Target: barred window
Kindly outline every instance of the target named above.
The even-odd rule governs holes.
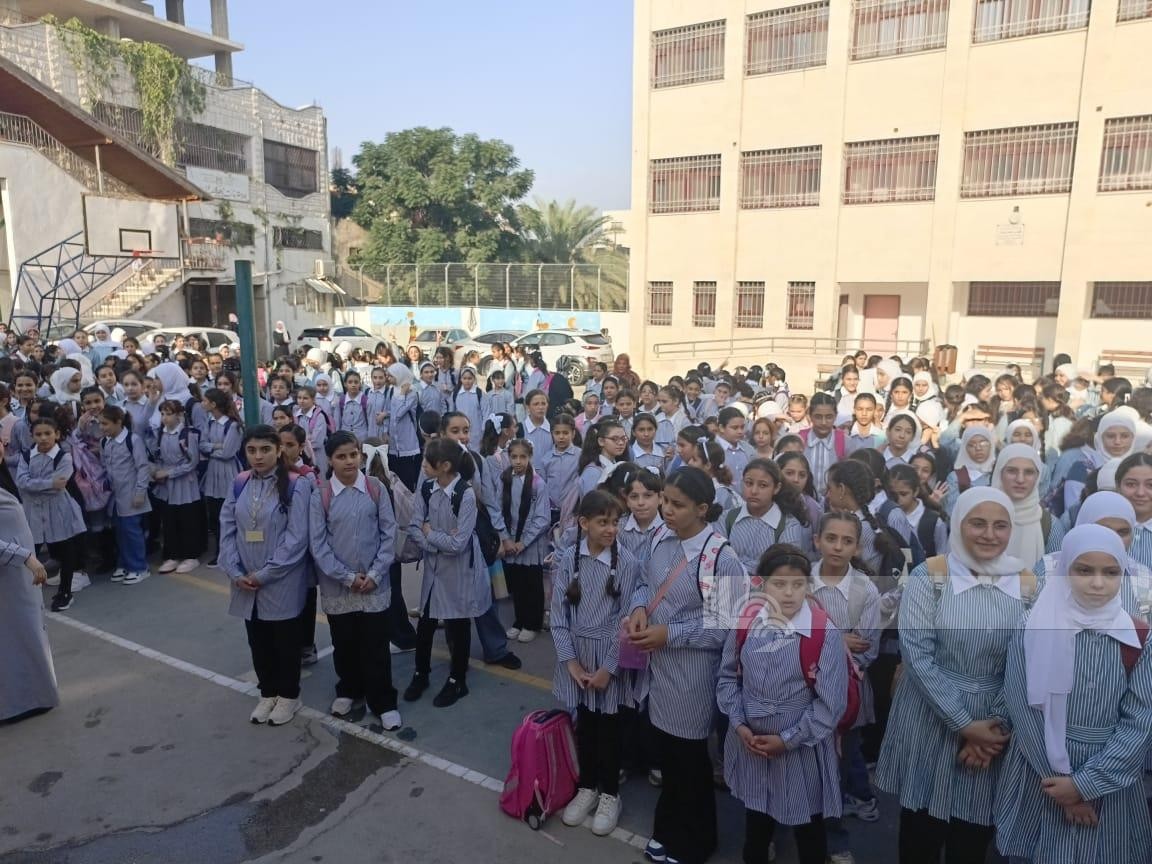
[[[851,57],[856,60],[943,48],[946,44],[949,6],[949,0],[855,0],[853,8],[853,39]]]
[[[265,139],[263,143],[265,181],[286,196],[297,198],[318,192],[317,175],[318,153],[314,150]]]
[[[970,286],[967,312],[968,316],[1003,317],[1057,317],[1060,293],[1060,282],[971,282]]]
[[[789,282],[787,290],[787,306],[786,327],[790,330],[814,330],[815,295],[815,282]]]
[[[816,146],[745,152],[741,155],[740,208],[751,209],[813,206],[819,205],[822,147]]]
[[[765,296],[765,282],[738,282],[736,296],[735,327],[740,329],[751,328],[758,329],[763,327]]]
[[[721,154],[650,160],[650,178],[651,190],[650,213],[684,213],[719,210],[720,203]]]
[[[1098,191],[1116,191],[1152,189],[1152,115],[1135,117],[1115,118],[1106,120]]]
[[[651,80],[653,88],[664,88],[723,79],[724,74],[725,20],[711,22],[659,31],[652,33],[652,59]]]
[[[323,233],[318,230],[306,229],[291,227],[275,226],[273,230],[273,244],[275,248],[318,250],[323,250]]]
[[[693,286],[693,317],[692,322],[694,327],[715,327],[716,319],[717,282],[695,282]]]
[[[910,138],[846,143],[845,149],[843,204],[894,202],[930,201],[934,199],[937,166],[938,136],[923,136]]]
[[[249,174],[249,161],[248,157],[250,140],[248,136],[211,126],[177,119],[174,130],[176,164],[183,167],[192,166],[232,173]],[[99,101],[93,105],[93,116],[118,131],[142,149],[154,155],[159,155],[159,149],[154,140],[146,133],[142,111],[137,108]]]
[[[1069,30],[1087,27],[1088,23],[1091,0],[977,0],[973,32],[973,42],[979,43],[1045,33]]]
[[[648,293],[647,325],[652,326],[671,326],[672,319],[673,283],[669,281],[648,282]]]
[[[752,76],[825,65],[827,59],[828,23],[830,2],[818,2],[748,15],[745,75]]]
[[[1071,187],[1077,129],[1077,122],[966,132],[961,198],[978,198],[1019,195],[1067,193]]]
[[[189,237],[199,239],[219,239],[235,247],[249,247],[255,244],[255,227],[252,223],[234,222],[225,222],[196,217],[192,217],[188,220]]]
[[[1095,282],[1093,288],[1093,298],[1090,317],[1095,318],[1139,319],[1152,319],[1152,280],[1142,282]]]
[[[1152,17],[1152,0],[1120,0],[1117,20],[1122,22],[1126,21]]]

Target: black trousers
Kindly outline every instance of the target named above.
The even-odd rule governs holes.
[[[309,649],[315,646],[315,640],[317,609],[317,598],[318,588],[314,586],[307,590],[304,608],[299,618],[300,638],[300,646],[302,650]]]
[[[543,567],[539,565],[521,565],[504,562],[503,567],[509,591],[512,598],[514,610],[514,628],[540,632],[543,626],[544,604]]]
[[[653,734],[661,756],[663,783],[656,808],[652,838],[666,847],[667,854],[683,864],[701,864],[711,856],[717,846],[717,820],[712,768],[707,739],[686,739],[671,735],[654,726]]]
[[[220,516],[224,499],[209,497],[203,498],[206,515],[206,523],[207,533],[216,536],[218,543],[220,534]]]
[[[875,722],[862,730],[862,751],[866,762],[877,762],[892,705],[892,688],[895,671],[900,662],[899,655],[882,653],[866,670],[874,696],[874,704]]]
[[[400,456],[389,454],[388,459],[388,467],[404,484],[411,492],[415,492],[416,486],[419,480],[421,462],[423,457],[418,454],[411,456]]]
[[[994,827],[974,824],[957,819],[946,821],[930,816],[926,810],[915,811],[901,808],[898,846],[900,864],[939,864],[943,851],[946,864],[984,864],[994,835]]]
[[[48,543],[48,548],[51,555],[59,564],[60,585],[57,592],[62,595],[72,594],[73,579],[75,571],[81,567],[83,558],[83,544],[86,534],[80,534],[66,540]]]
[[[660,768],[660,759],[646,705],[643,709],[620,708],[620,729],[622,766],[629,772],[639,772]]]
[[[391,592],[391,599],[388,611],[388,623],[390,639],[399,649],[410,650],[416,647],[416,631],[409,616],[402,588],[402,566],[399,562],[395,562],[390,566],[389,577]]]
[[[163,557],[168,560],[180,561],[199,558],[205,548],[205,511],[203,500],[180,505],[170,505],[165,502],[160,502],[159,512],[161,518],[163,538]]]
[[[466,681],[471,643],[471,619],[446,619],[444,623],[445,635],[450,651],[450,677],[460,683]],[[427,605],[416,627],[415,672],[424,676],[430,674],[432,645],[437,627],[437,619],[429,614],[429,609]]]
[[[245,622],[252,659],[262,697],[298,698],[300,693],[300,663],[299,622],[298,618],[276,621],[266,621],[259,619],[258,612],[254,610],[252,619]]]
[[[769,815],[746,808],[745,840],[743,850],[743,864],[766,864],[769,859],[769,847],[773,839],[777,823]],[[791,826],[797,847],[799,864],[825,864],[827,857],[827,844],[824,821],[822,815],[813,815],[810,822],[803,825]]]
[[[578,705],[575,735],[579,767],[579,784],[580,788],[597,789],[603,794],[617,796],[619,789],[620,751],[620,715],[600,713]]]
[[[389,635],[388,611],[374,613],[356,612],[327,616],[332,638],[334,667],[338,677],[336,688],[336,696],[355,700],[364,699],[370,711],[378,716],[397,708],[397,692],[393,685]]]

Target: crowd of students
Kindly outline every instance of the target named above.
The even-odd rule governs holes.
[[[562,822],[608,835],[620,819],[622,781],[636,773],[661,788],[646,856],[654,862],[701,864],[716,850],[716,787],[724,787],[746,807],[744,861],[769,861],[777,826],[790,826],[803,864],[853,861],[853,836],[843,819],[878,820],[877,786],[899,798],[899,861],[978,863],[994,848],[1011,861],[1148,862],[1152,832],[1142,781],[1152,730],[1152,668],[1144,659],[1152,568],[1152,389],[1061,365],[1028,385],[1013,368],[991,376],[973,369],[945,388],[927,360],[851,356],[826,388],[808,396],[791,391],[781,367],[715,370],[704,364],[663,384],[639,380],[628,364],[595,368],[581,400],[567,399],[536,359],[530,377],[502,356],[486,382],[443,350],[432,360],[384,351],[357,370],[316,349],[263,372],[260,394],[242,394],[235,360],[177,351],[143,356],[121,346],[99,359],[72,341],[38,362],[0,358],[0,433],[35,540],[60,564],[53,610],[65,611],[94,572],[131,586],[149,577],[149,543],[161,550],[160,573],[190,571],[203,560],[222,569],[232,585],[230,612],[244,620],[261,695],[250,720],[282,726],[299,710],[300,664],[313,662],[316,603],[329,618],[338,683],[331,713],[346,718],[363,706],[386,731],[401,728],[398,697],[414,703],[431,687],[431,651],[438,626],[445,630],[451,663],[432,704],[446,708],[466,697],[473,622],[487,662],[520,666],[508,643],[530,643],[549,630],[556,656],[554,696],[574,713],[580,781]],[[419,620],[413,628],[400,586],[401,563],[420,561]],[[401,692],[392,681],[391,652],[415,650],[415,675]],[[261,425],[243,427],[244,398],[260,399]]]

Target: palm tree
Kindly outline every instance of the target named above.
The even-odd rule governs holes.
[[[606,216],[600,215],[592,206],[579,206],[573,199],[562,204],[557,201],[544,202],[537,198],[534,205],[521,205],[519,212],[529,261],[537,263],[577,263],[585,260],[585,250],[601,239],[604,227],[608,220]]]

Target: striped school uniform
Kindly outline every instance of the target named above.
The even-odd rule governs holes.
[[[580,449],[570,445],[566,451],[552,450],[541,459],[533,458],[533,463],[541,466],[540,473],[544,480],[547,489],[551,509],[559,510],[571,486],[576,483]]]
[[[1152,568],[1152,519],[1147,522],[1137,524],[1133,532],[1133,538],[1129,550],[1129,556],[1147,567]]]
[[[515,400],[514,393],[505,387],[494,388],[486,393],[484,401],[485,407],[485,415],[492,414],[504,414],[515,417]]]
[[[1048,766],[1041,713],[1028,704],[1023,637],[1023,624],[1014,632],[1005,670],[1004,698],[1013,733],[1001,766],[994,811],[1000,853],[1039,862],[1067,862],[1071,864],[1114,864],[1152,861],[1152,826],[1140,776],[1152,721],[1152,660],[1145,650],[1129,675],[1124,668],[1119,642],[1105,633],[1088,630],[1076,634],[1075,681],[1068,698],[1066,744],[1072,770],[1071,778],[1083,797],[1093,802],[1100,822],[1096,828],[1076,827],[1066,821],[1062,808],[1050,800],[1040,787],[1040,779],[1057,774]]]
[[[960,482],[957,474],[954,469],[947,476],[945,482],[948,488],[942,501],[942,512],[950,515],[953,511],[961,493]],[[991,479],[991,473],[970,472],[971,487],[985,487],[990,485]]]
[[[487,611],[493,601],[486,565],[475,532],[477,498],[471,486],[463,493],[458,516],[452,511],[451,498],[455,485],[464,481],[458,475],[447,487],[433,483],[427,514],[422,492],[419,488],[414,498],[412,519],[408,527],[408,534],[424,552],[420,610],[428,609],[431,617],[443,619],[465,619],[477,617]],[[432,527],[431,533],[425,536],[421,528],[426,520]]]
[[[743,567],[750,574],[755,574],[758,563],[765,550],[776,543],[789,543],[803,549],[804,541],[800,523],[794,516],[784,514],[774,502],[762,516],[751,516],[745,503],[723,514],[716,524],[719,531],[727,536]]]
[[[806,680],[800,661],[800,634],[811,636],[812,614],[806,602],[786,628],[773,621],[751,628],[737,658],[737,630],[730,631],[725,642],[716,693],[717,704],[730,721],[724,748],[724,775],[732,795],[753,811],[767,814],[779,824],[804,826],[820,813],[826,818],[841,816],[842,808],[835,729],[847,706],[847,673],[842,636],[832,624],[826,630],[813,692]],[[777,734],[785,741],[786,752],[771,759],[749,753],[737,733],[739,726],[746,726],[755,734]]]
[[[881,630],[880,596],[875,586],[867,575],[850,566],[844,578],[835,585],[826,584],[821,577],[821,561],[812,565],[811,593],[818,601],[841,633],[851,633],[868,642],[869,646],[866,651],[852,654],[860,670],[865,670],[879,657]],[[866,675],[859,681],[860,703],[858,715],[853,728],[859,728],[875,722],[875,701],[870,680]],[[860,599],[856,600],[853,595],[854,590]]]
[[[526,566],[541,567],[549,550],[550,506],[544,481],[532,470],[531,482],[527,491],[531,502],[519,539],[525,546],[524,550],[510,558],[505,559],[506,563]],[[515,475],[511,478],[510,525],[503,510],[503,478],[497,475],[495,493],[493,504],[488,506],[488,512],[494,528],[499,533],[502,540],[517,540],[516,530],[519,523],[520,503],[525,491],[526,475]]]
[[[460,389],[455,392],[453,401],[456,411],[465,415],[469,421],[471,434],[476,436],[477,442],[482,434],[486,414],[484,394],[477,386],[470,389]]]
[[[664,526],[663,520],[658,513],[646,528],[642,528],[638,523],[634,515],[630,514],[619,521],[617,540],[621,547],[627,549],[640,565],[645,566],[651,554],[652,538],[660,528]]]
[[[731,472],[733,480],[731,484],[738,489],[742,485],[743,473],[749,462],[757,457],[755,450],[746,441],[740,440],[733,444],[721,441],[724,454],[724,464]]]
[[[631,674],[617,674],[620,623],[629,613],[628,607],[637,584],[640,566],[628,551],[618,545],[614,580],[617,596],[610,596],[606,590],[611,569],[611,549],[606,549],[596,556],[590,556],[586,539],[581,541],[579,552],[573,547],[561,553],[553,583],[551,602],[551,631],[556,653],[553,693],[559,703],[570,709],[580,706],[605,714],[617,714],[620,707],[632,707]],[[569,674],[566,663],[574,659],[590,674],[606,667],[612,674],[608,687],[601,691],[579,688]],[[567,589],[578,576],[581,590],[580,602],[573,606],[566,598]]]
[[[1000,770],[999,758],[983,771],[967,771],[955,759],[963,743],[958,732],[970,722],[1003,715],[1002,688],[1008,643],[1024,611],[1019,575],[1001,576],[995,584],[977,585],[957,594],[950,579],[938,594],[924,564],[911,572],[900,604],[899,631],[904,673],[897,687],[877,769],[876,784],[885,791],[899,795],[901,806],[912,811],[927,810],[930,816],[942,820],[959,819],[976,825],[991,826],[993,798]],[[948,568],[953,571],[963,566],[949,555]]]
[[[662,473],[664,466],[664,458],[663,451],[654,443],[652,449],[648,451],[643,450],[638,444],[634,443],[630,446],[629,453],[629,460],[641,467],[645,469],[654,469]]]
[[[1152,601],[1152,570],[1139,562],[1129,553],[1120,594],[1122,607],[1131,615],[1147,618],[1150,605]],[[1031,568],[1037,577],[1038,583],[1042,585],[1048,572],[1057,566],[1059,550],[1053,553],[1048,553]]]
[[[20,458],[16,482],[21,494],[24,512],[35,543],[59,543],[85,533],[86,528],[81,507],[67,490],[54,488],[54,478],[71,478],[74,469],[71,455],[60,450],[59,445],[55,445],[46,454],[35,450]],[[60,458],[56,465],[57,454]]]
[[[368,394],[362,393],[353,398],[343,394],[337,403],[336,410],[335,425],[338,430],[348,431],[355,435],[361,443],[370,434],[370,419],[372,407]]]
[[[533,447],[533,460],[538,463],[554,449],[550,424],[546,418],[539,426],[535,426],[530,418],[525,418],[518,428],[518,436],[529,441]]]

